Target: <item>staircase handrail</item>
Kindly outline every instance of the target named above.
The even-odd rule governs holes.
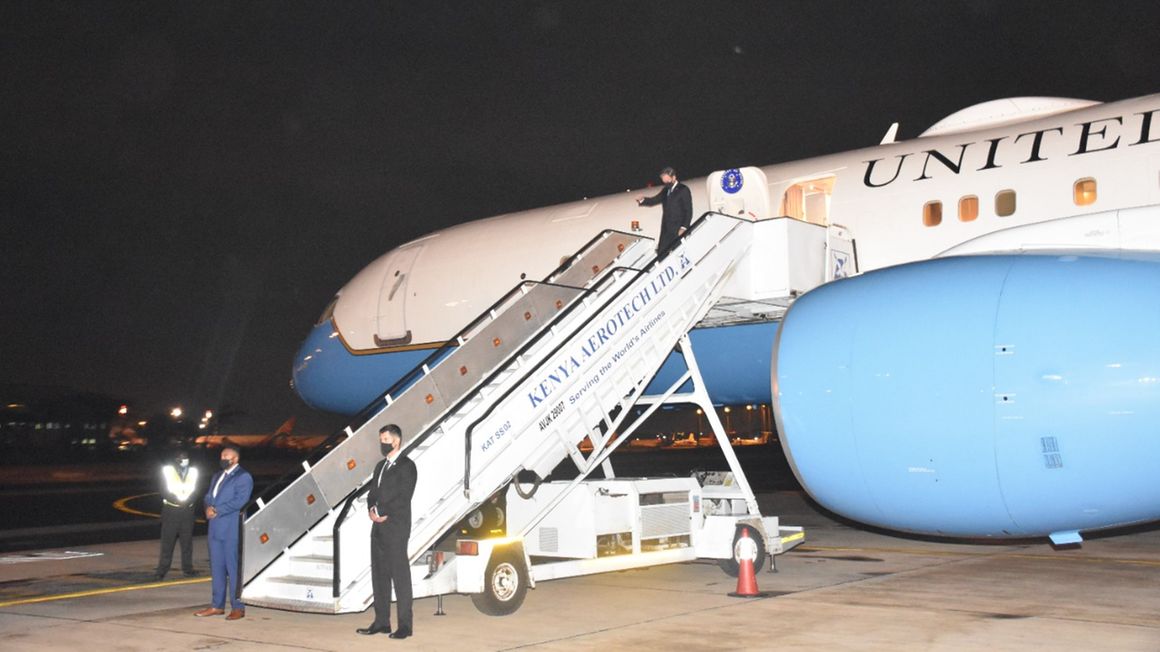
[[[513,384],[491,403],[481,416],[471,423],[465,431],[464,466],[464,494],[468,494],[470,486],[472,438],[475,428],[490,417],[496,408],[502,403],[538,369],[533,367],[520,380]],[[715,211],[706,211],[678,238],[681,243],[703,225],[709,217],[716,215],[733,219],[740,222],[751,222],[748,219]],[[609,298],[600,308],[592,312],[591,316],[576,330],[580,330],[583,326],[591,323],[599,314],[619,297],[620,292]],[[650,262],[640,270],[632,269],[636,274],[636,278],[646,275],[664,259],[655,255]],[[554,347],[544,359],[551,359],[569,343],[566,339]],[[528,346],[540,338],[550,329],[546,328],[528,342]],[[612,273],[597,283],[597,287],[612,278]],[[677,248],[675,244],[666,254],[665,258]],[[614,271],[631,268],[617,267]]]
[[[302,462],[310,465],[335,446],[350,429],[352,433],[376,415],[383,407],[381,403],[386,396],[393,396],[400,393],[441,362],[442,358],[460,345],[460,339],[491,317],[494,310],[516,296],[524,287],[540,285],[557,285],[550,281],[564,272],[579,258],[600,241],[612,234],[619,234],[644,239],[652,239],[640,235],[616,229],[604,229],[586,243],[545,277],[543,281],[521,281],[499,299],[481,312],[467,325],[388,388],[373,399],[355,415],[350,424],[333,433],[307,453]],[[254,505],[279,492],[305,471],[293,470],[281,476],[265,488],[262,493],[252,498],[241,511],[247,515]],[[579,290],[573,286],[563,286]]]

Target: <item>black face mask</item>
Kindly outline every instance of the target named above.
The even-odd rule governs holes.
[[[382,455],[386,456],[395,450],[394,443],[386,443],[380,442],[380,447]]]
[[[220,460],[220,465],[223,470],[230,468],[231,464],[230,460],[224,459]]]

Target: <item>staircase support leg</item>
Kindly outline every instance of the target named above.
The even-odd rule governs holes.
[[[744,495],[750,515],[761,517],[754,493],[731,445],[706,389],[687,333],[680,340],[681,351],[693,381],[692,401],[701,408],[711,427],[733,474],[735,480]]]
[[[618,416],[608,426],[608,433],[621,432],[621,436],[609,444],[607,438],[602,441],[603,448],[594,450],[586,469],[582,469],[580,474],[570,482],[567,488],[550,501],[534,516],[530,520],[519,536],[524,537],[556,507],[568,494],[594,471],[597,466],[604,466],[606,474],[611,472],[610,456],[615,449],[628,440],[638,427],[658,409],[691,377],[687,370],[659,399],[645,401],[642,396],[631,404],[626,404]],[[618,426],[626,420],[632,407],[639,403],[646,403],[650,406],[625,429],[621,430]]]

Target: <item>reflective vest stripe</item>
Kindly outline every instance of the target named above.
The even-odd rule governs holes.
[[[195,490],[197,479],[197,469],[194,467],[190,467],[187,472],[185,479],[182,480],[176,469],[171,465],[166,465],[163,469],[163,477],[165,481],[167,490],[178,498],[183,503],[187,502]]]

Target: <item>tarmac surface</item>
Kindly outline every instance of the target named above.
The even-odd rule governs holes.
[[[155,540],[0,555],[0,650],[378,650],[392,647],[429,650],[766,650],[785,647],[807,650],[1019,650],[1064,649],[1160,650],[1160,529],[1148,528],[1121,535],[1091,539],[1078,548],[1055,550],[1045,542],[967,544],[927,541],[866,530],[828,517],[810,505],[797,491],[760,494],[763,512],[780,515],[784,524],[806,526],[806,544],[778,558],[778,573],[760,572],[757,579],[766,599],[728,598],[736,583],[711,562],[695,562],[540,583],[514,615],[490,618],[476,611],[467,595],[444,598],[445,617],[434,616],[435,598],[415,601],[415,637],[404,641],[355,635],[354,630],[370,623],[370,613],[335,616],[303,614],[251,607],[242,621],[194,618],[192,612],[207,605],[210,584],[207,577],[151,582],[158,549]],[[205,541],[195,541],[195,561],[202,573],[208,568]]]

